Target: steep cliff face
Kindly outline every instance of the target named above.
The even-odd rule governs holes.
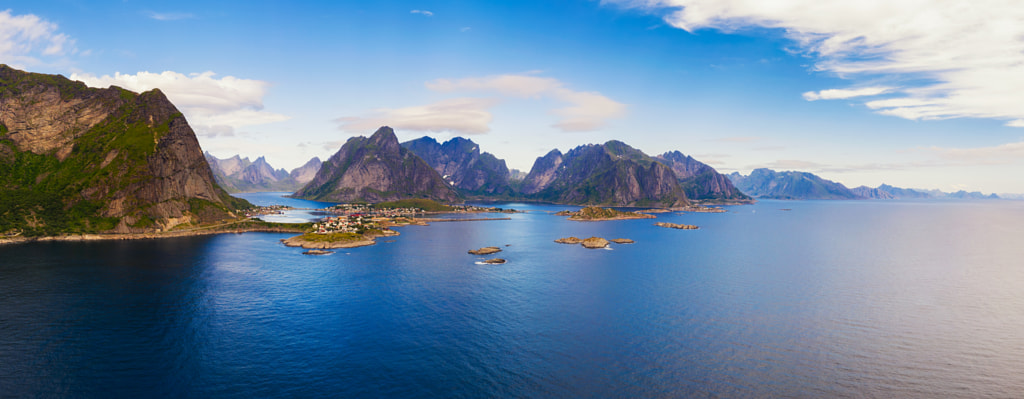
[[[391,127],[380,127],[371,137],[353,137],[344,144],[341,149],[324,163],[312,181],[296,192],[295,197],[315,200],[345,202],[352,201],[382,202],[408,198],[427,198],[443,202],[456,202],[461,200],[459,194],[442,179],[441,175],[411,151],[401,146]]]
[[[510,193],[509,178],[510,174],[504,160],[499,159],[489,153],[481,152],[478,145],[471,140],[459,137],[455,137],[441,144],[429,137],[423,137],[418,139],[402,143],[402,146],[410,150],[425,161],[440,174],[447,182],[467,195],[492,196],[508,195]]]
[[[521,193],[528,195],[532,195],[539,192],[551,184],[555,180],[556,175],[563,162],[563,155],[558,149],[554,149],[536,160],[530,171],[523,180]]]
[[[783,199],[864,199],[841,184],[828,180],[810,173],[790,171],[778,172],[764,168],[756,169],[748,176],[743,176],[735,172],[727,176],[742,191],[758,198]]]
[[[741,203],[751,202],[752,198],[738,190],[726,176],[719,173],[713,168],[697,160],[678,151],[672,151],[660,155],[655,158],[670,167],[680,181],[680,185],[686,194],[688,199],[711,203],[718,202]]]
[[[245,201],[232,198],[214,183],[214,177],[204,159],[195,135],[182,115],[158,89],[138,94],[120,88],[94,89],[60,76],[26,73],[0,64],[0,184],[0,232],[21,231],[29,235],[92,232],[143,232],[170,228],[182,223],[213,221],[231,217],[231,210],[249,205]]]
[[[554,150],[538,160],[524,182],[524,194],[533,199],[568,204],[593,204],[627,206],[683,206],[689,203],[672,170],[640,151],[618,141],[610,141],[602,145],[587,145],[578,147],[563,155]]]

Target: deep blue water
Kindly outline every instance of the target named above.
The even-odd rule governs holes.
[[[779,397],[1022,397],[1024,382],[1024,202],[763,201],[755,205],[731,207],[726,214],[660,214],[657,220],[700,225],[696,232],[652,227],[652,220],[573,222],[544,213],[563,207],[517,204],[510,207],[533,210],[507,221],[456,222],[404,227],[394,241],[318,257],[278,244],[287,234],[254,233],[128,242],[40,243],[0,247],[0,396],[27,397]],[[638,243],[601,251],[552,243],[553,239],[571,235],[633,238]],[[501,245],[506,265],[479,265],[467,249]]]

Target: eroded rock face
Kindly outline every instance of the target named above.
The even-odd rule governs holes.
[[[535,162],[531,170],[524,179],[521,193],[529,195],[535,194],[546,188],[553,182],[560,167],[563,161],[562,153],[558,150],[554,149],[542,157],[539,157]]]
[[[23,153],[12,167],[0,172],[0,198],[8,209],[0,229],[17,228],[21,220],[43,219],[41,228],[46,233],[108,231],[126,233],[168,229],[181,222],[210,221],[230,217],[230,210],[248,203],[230,197],[216,185],[194,133],[183,116],[158,89],[139,94],[118,88],[94,89],[60,76],[27,73],[0,65],[0,121],[7,132],[0,140],[5,152]]]
[[[448,203],[461,201],[459,194],[443,180],[441,176],[424,161],[409,150],[400,145],[392,129],[386,126],[381,128],[370,137],[356,137],[349,139],[341,149],[323,164],[313,180],[295,193],[296,197],[314,200],[343,202],[354,201],[383,202],[407,198],[427,198]]]

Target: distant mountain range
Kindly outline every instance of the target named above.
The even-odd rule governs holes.
[[[937,190],[922,190],[899,188],[884,184],[874,188],[863,186],[850,189],[839,183],[824,179],[811,173],[790,171],[779,172],[764,168],[756,169],[746,176],[733,172],[727,176],[740,190],[756,198],[769,199],[881,199],[885,200],[892,199],[999,199],[997,194],[985,195],[978,192],[959,191],[954,193],[947,193]]]
[[[302,166],[289,172],[283,169],[273,169],[262,156],[251,162],[248,157],[242,158],[238,155],[224,159],[219,159],[207,152],[203,154],[215,176],[217,183],[230,193],[272,191],[282,191],[293,192],[312,180],[321,165],[320,159],[315,157]]]

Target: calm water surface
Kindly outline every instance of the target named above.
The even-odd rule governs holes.
[[[405,227],[393,241],[314,258],[277,243],[285,234],[254,233],[130,242],[41,243],[0,247],[0,397],[579,397],[1022,397],[1024,384],[1024,202],[762,201],[756,205],[731,207],[726,214],[660,214],[657,220],[701,225],[695,232],[654,227],[651,220],[575,223],[545,213],[562,207],[517,204],[505,206],[533,210],[506,221],[459,222]],[[551,242],[568,235],[633,238],[638,243],[597,251]],[[501,245],[506,265],[476,265],[484,258],[466,254],[466,249]]]

